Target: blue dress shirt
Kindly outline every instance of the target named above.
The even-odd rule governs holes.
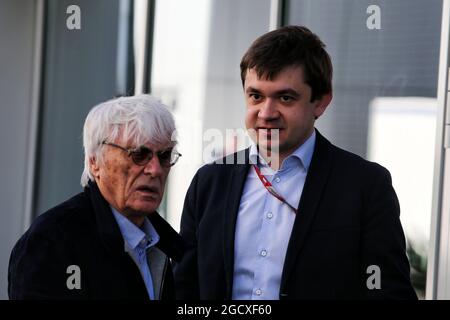
[[[296,215],[293,210],[269,193],[252,167],[248,173],[240,203],[236,225],[234,254],[235,258],[234,266],[232,299],[261,300],[275,300],[279,299],[280,282],[287,248]],[[284,197],[289,204],[297,209],[299,203],[307,173],[312,157],[315,144],[316,136],[315,132],[298,148],[282,162],[279,170],[275,171],[268,166],[264,159],[259,156],[256,144],[251,144],[249,154],[250,162],[257,164],[267,179],[271,182],[277,193]]]
[[[125,250],[131,257],[138,267],[144,281],[150,299],[154,301],[154,292],[151,273],[147,261],[147,255],[146,253],[147,249],[155,245],[160,239],[157,232],[149,220],[145,219],[142,228],[138,227],[112,207],[111,206],[112,211],[121,231],[125,245]]]

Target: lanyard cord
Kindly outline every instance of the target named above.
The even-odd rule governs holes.
[[[284,197],[283,197],[278,193],[276,191],[272,185],[261,172],[257,165],[253,165],[253,167],[256,173],[263,185],[271,195],[272,195],[280,201],[285,204],[291,209],[293,210],[295,214],[297,213],[297,209],[291,205],[286,201]]]

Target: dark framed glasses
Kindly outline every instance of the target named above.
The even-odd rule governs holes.
[[[142,146],[137,148],[126,148],[116,144],[104,141],[103,140],[102,145],[107,145],[118,148],[126,152],[127,152],[128,156],[132,158],[133,162],[137,165],[142,166],[146,165],[153,157],[155,153],[150,149],[146,147]],[[170,167],[174,165],[182,155],[176,151],[172,148],[167,150],[156,152],[156,155],[158,158],[161,166],[166,167]]]

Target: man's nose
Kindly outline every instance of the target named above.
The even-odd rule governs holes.
[[[144,172],[145,174],[149,174],[153,177],[156,177],[161,175],[164,171],[159,159],[157,155],[155,154],[150,161],[146,164],[144,168]]]
[[[271,98],[267,98],[261,106],[261,107],[258,113],[258,117],[264,120],[272,120],[277,118],[279,114],[275,100]]]

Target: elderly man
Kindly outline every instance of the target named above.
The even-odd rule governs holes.
[[[8,279],[9,283],[8,290],[10,299],[174,299],[173,279],[169,257],[177,261],[182,254],[182,243],[177,233],[155,212],[162,200],[166,179],[172,166],[176,163],[180,155],[175,149],[176,142],[172,139],[175,128],[172,116],[165,106],[151,96],[142,95],[133,97],[124,97],[102,103],[92,109],[86,119],[83,133],[85,164],[81,180],[84,191],[38,217],[16,244],[11,254]]]

